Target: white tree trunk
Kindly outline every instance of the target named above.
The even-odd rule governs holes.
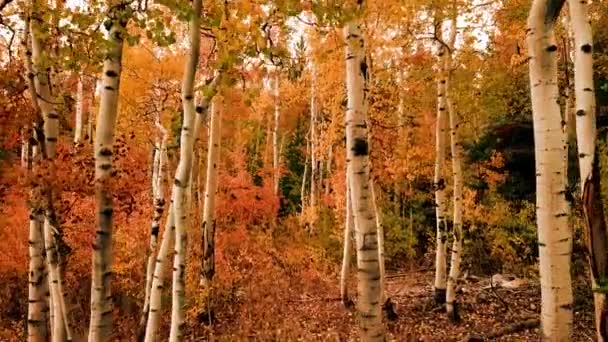
[[[213,103],[209,111],[210,115],[210,125],[208,144],[205,195],[202,225],[203,245],[203,256],[202,265],[201,284],[205,287],[209,287],[215,273],[215,217],[214,213],[215,207],[215,200],[218,184],[218,173],[221,131],[221,118]]]
[[[445,181],[443,169],[443,164],[445,160],[446,146],[447,113],[446,94],[447,77],[445,72],[442,71],[437,86],[437,108],[436,131],[435,157],[434,186],[436,210],[436,257],[435,264],[434,297],[436,303],[440,304],[444,303],[446,299],[447,279],[447,236],[448,232],[447,225],[447,200],[445,192]],[[445,49],[442,49],[444,55],[446,55]]]
[[[351,263],[352,243],[352,236],[354,228],[354,219],[352,209],[348,176],[351,172],[347,169],[346,176],[345,203],[345,217],[344,238],[343,255],[340,279],[340,290],[342,302],[346,305],[350,304],[350,299],[348,297],[348,286],[347,281]]]
[[[458,319],[455,308],[456,292],[456,286],[460,273],[460,266],[462,257],[463,239],[463,211],[462,194],[463,188],[462,159],[462,149],[459,138],[459,129],[460,121],[453,105],[450,95],[447,98],[448,114],[450,118],[450,124],[451,146],[453,178],[453,242],[449,275],[447,283],[446,306],[447,315],[454,321]],[[449,77],[448,79],[448,88],[449,86]]]
[[[587,1],[569,1],[568,3],[574,39],[574,78],[576,106],[576,129],[581,185],[586,223],[586,239],[591,264],[592,286],[594,290],[595,320],[598,341],[608,341],[608,310],[605,292],[596,291],[600,286],[597,280],[606,277],[608,271],[607,258],[608,248],[606,238],[606,228],[605,219],[602,208],[601,197],[589,198],[585,196],[593,186],[600,184],[597,170],[596,149],[596,104],[593,71],[593,39]],[[596,186],[595,192],[599,191]]]
[[[95,143],[94,149],[95,155],[95,183],[96,191],[98,224],[93,244],[92,263],[91,309],[91,316],[88,340],[91,342],[110,341],[112,329],[112,307],[110,287],[112,275],[112,241],[113,223],[112,178],[114,136],[118,111],[118,103],[122,65],[123,33],[128,19],[110,20],[111,25],[108,36],[109,50],[103,68],[103,87],[101,95],[99,113],[97,119]],[[124,14],[117,6],[113,16]]]
[[[278,135],[280,116],[280,77],[278,69],[275,70],[273,86],[274,86],[274,117],[273,140],[273,187],[274,193],[277,197],[279,194],[279,188],[280,172],[279,161],[280,157],[279,144],[279,139]]]
[[[145,326],[150,307],[150,298],[155,264],[156,250],[162,217],[164,212],[165,200],[163,185],[163,166],[165,162],[166,154],[166,147],[168,136],[167,130],[161,124],[159,118],[157,118],[156,125],[160,132],[160,136],[155,144],[153,163],[153,175],[152,179],[153,199],[154,210],[152,220],[150,232],[150,241],[146,265],[146,284],[144,304],[142,312],[142,317],[140,323],[142,330]]]
[[[311,164],[310,187],[310,208],[316,211],[317,189],[317,163],[318,163],[316,154],[317,152],[317,121],[318,117],[316,105],[316,66],[312,60],[311,63],[311,87],[310,110],[310,115],[311,119],[310,124],[310,156]]]
[[[28,342],[46,342],[48,339],[48,335],[46,317],[46,311],[48,310],[45,292],[48,291],[47,285],[46,269],[44,259],[44,243],[42,231],[42,224],[43,216],[34,209],[30,209],[29,244],[29,262],[28,317]]]
[[[346,80],[348,100],[346,116],[346,137],[350,192],[356,232],[356,248],[357,254],[358,296],[357,305],[359,314],[360,336],[362,341],[385,341],[385,335],[381,310],[381,292],[377,226],[373,205],[371,190],[369,148],[367,126],[367,97],[369,76],[364,43],[359,21],[355,19],[347,23],[344,29],[344,33],[347,42],[346,61]]]
[[[309,163],[310,147],[310,143],[308,138],[307,137],[306,145],[306,149],[304,165],[304,169],[302,177],[301,192],[301,215],[304,215],[306,208],[306,182],[308,178],[308,167]]]
[[[44,242],[49,271],[49,289],[52,302],[50,309],[53,315],[51,323],[51,335],[52,341],[63,341],[67,338],[71,339],[69,328],[69,323],[63,318],[67,317],[62,311],[65,307],[64,298],[61,292],[61,283],[63,282],[60,271],[57,241],[61,236],[60,229],[56,220],[53,205],[55,195],[51,184],[45,184],[44,195],[46,203],[44,222],[43,226]],[[54,161],[56,154],[56,147],[59,131],[58,121],[59,117],[54,108],[54,100],[51,94],[49,74],[43,66],[44,60],[49,57],[44,54],[42,44],[38,38],[40,27],[32,20],[30,24],[34,78],[34,89],[36,90],[37,100],[44,122],[43,126],[44,136],[44,157],[50,161]],[[50,179],[55,179],[55,169],[53,163],[48,163]],[[38,8],[39,4],[34,0],[33,5],[35,15],[39,15],[43,9]]]
[[[84,124],[83,115],[84,96],[83,89],[83,74],[79,72],[78,77],[77,87],[76,102],[75,124],[74,143],[79,145],[83,139],[82,134],[83,136],[83,122]]]
[[[159,250],[155,260],[155,265],[150,295],[150,305],[145,333],[145,342],[153,342],[157,340],[157,333],[159,326],[161,306],[162,302],[161,301],[162,290],[164,289],[165,273],[166,266],[169,262],[168,258],[170,249],[175,237],[175,227],[173,206],[170,204],[168,211],[168,215]]]
[[[388,297],[386,293],[385,267],[384,250],[384,228],[383,228],[377,203],[377,198],[375,192],[375,186],[373,181],[370,181],[370,187],[372,198],[373,208],[376,221],[377,231],[378,250],[379,266],[380,280],[381,302],[383,304],[386,302]]]
[[[562,165],[564,136],[562,132],[557,75],[556,45],[553,30],[555,21],[563,4],[563,0],[534,0],[528,20],[528,29],[527,38],[529,54],[530,82],[533,114],[536,166],[536,208],[539,240],[541,295],[542,299],[541,311],[542,333],[543,339],[549,341],[569,341],[572,337],[572,293],[570,271],[572,244],[572,233],[568,226],[566,192]]]
[[[176,172],[172,195],[172,204],[174,212],[175,228],[175,252],[173,270],[173,284],[170,341],[175,342],[182,340],[184,320],[185,274],[187,231],[187,216],[186,193],[190,179],[194,140],[194,135],[193,131],[196,119],[196,111],[194,100],[194,84],[200,51],[200,21],[202,0],[194,0],[192,4],[193,12],[190,18],[190,50],[188,60],[186,64],[182,85],[183,122],[181,131],[179,163]]]

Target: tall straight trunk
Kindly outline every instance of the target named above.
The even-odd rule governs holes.
[[[375,192],[375,187],[374,183],[370,181],[371,185],[371,192],[374,214],[375,214],[377,230],[378,250],[380,280],[381,301],[384,303],[386,302],[388,297],[386,293],[385,265],[384,252],[384,228],[383,228],[377,203],[377,198]]]
[[[202,271],[201,284],[205,287],[209,287],[215,273],[215,231],[216,227],[214,211],[215,209],[215,200],[218,184],[218,169],[220,148],[221,118],[213,103],[210,109],[210,126],[208,142],[208,148],[206,178],[204,208],[202,221],[203,249]]]
[[[358,292],[357,306],[359,315],[360,337],[362,341],[385,341],[384,327],[382,322],[380,273],[377,226],[371,191],[369,147],[367,127],[367,98],[369,75],[363,36],[358,19],[354,19],[346,24],[344,31],[347,43],[346,60],[346,80],[348,101],[346,116],[346,128],[347,159],[349,175],[350,193],[356,231],[356,237]]]
[[[53,304],[50,308],[53,314],[53,319],[51,323],[51,341],[58,341],[71,340],[69,323],[64,319],[68,316],[61,311],[66,308],[61,289],[62,279],[59,264],[59,258],[57,246],[57,242],[61,237],[61,230],[55,217],[54,206],[55,193],[52,186],[47,183],[44,187],[45,204],[43,230],[45,248],[49,272],[48,278],[50,295]],[[42,43],[38,37],[41,29],[35,20],[31,20],[30,29],[34,77],[34,88],[37,94],[38,106],[43,117],[44,147],[44,156],[46,156],[49,178],[55,179],[55,167],[53,163],[56,155],[56,147],[59,131],[59,117],[53,105],[54,101],[51,92],[48,70],[44,65],[46,57],[43,48]],[[42,14],[44,9],[39,2],[33,1],[33,15],[36,17]]]
[[[435,156],[434,185],[436,212],[436,253],[435,268],[434,291],[434,298],[436,303],[440,304],[444,303],[446,299],[447,279],[447,236],[448,232],[447,225],[447,200],[445,190],[445,181],[443,169],[443,164],[445,160],[446,146],[447,112],[446,96],[447,74],[442,70],[437,86],[437,108],[436,131]],[[448,55],[443,47],[440,58]]]
[[[173,206],[169,205],[165,228],[161,240],[160,247],[156,256],[152,283],[150,295],[150,304],[145,333],[145,342],[153,342],[157,340],[157,332],[159,327],[160,315],[162,307],[161,297],[165,282],[166,265],[169,263],[169,252],[175,238],[175,224]]]
[[[84,122],[83,117],[84,95],[83,86],[83,74],[79,72],[78,77],[77,85],[76,102],[75,125],[74,142],[76,144],[80,144],[83,139],[83,126]]]
[[[310,147],[310,142],[308,138],[306,140],[306,149],[304,165],[304,169],[302,177],[301,192],[301,215],[304,215],[307,201],[306,200],[306,182],[308,178],[308,167],[309,163]]]
[[[96,90],[97,78],[95,78],[91,83],[92,90],[90,96],[88,104],[87,115],[86,132],[85,134],[88,138],[88,142],[93,143],[93,130],[94,120],[93,109],[95,102],[96,97],[95,94]]]
[[[318,117],[316,105],[316,66],[313,60],[311,63],[311,87],[310,110],[310,156],[311,164],[310,187],[310,207],[314,210],[316,210],[317,190],[317,182],[316,182],[318,175],[317,166],[317,127]]]
[[[274,74],[273,90],[274,94],[274,117],[273,140],[273,187],[274,193],[277,197],[279,193],[279,186],[280,174],[279,161],[280,157],[279,148],[279,139],[278,135],[280,115],[280,83],[279,85],[280,76],[277,68]]]
[[[583,209],[585,220],[585,235],[590,265],[592,287],[594,291],[595,317],[596,328],[598,341],[608,341],[608,305],[605,291],[605,282],[608,276],[608,235],[600,190],[601,186],[596,146],[597,131],[596,126],[596,104],[593,71],[593,38],[590,23],[587,1],[568,1],[574,39],[574,79],[576,106],[576,126]]]
[[[342,301],[347,307],[350,303],[350,299],[348,297],[348,291],[347,280],[350,268],[352,248],[352,236],[354,228],[354,219],[352,209],[348,176],[351,172],[347,169],[346,176],[345,203],[345,219],[344,238],[343,255],[340,279],[340,292]]]
[[[41,208],[29,207],[29,247],[28,252],[29,256],[28,303],[28,324],[27,328],[28,334],[27,340],[31,342],[44,342],[48,340],[49,334],[47,327],[47,319],[49,308],[48,273],[45,261],[45,252],[43,228],[42,223],[44,219]],[[37,115],[40,115],[40,109],[38,105],[37,92],[35,86],[30,44],[30,16],[26,14],[24,34],[22,41],[25,52],[24,56],[29,90],[33,107]],[[32,127],[25,132],[23,138],[27,145],[24,168],[30,173],[38,146],[29,143],[30,135],[33,141],[38,138]],[[29,192],[33,202],[35,202],[33,189]]]
[[[163,185],[163,166],[165,162],[166,154],[166,147],[168,136],[167,130],[162,125],[157,118],[156,125],[161,133],[154,151],[152,184],[153,192],[153,204],[154,208],[150,231],[150,241],[146,265],[146,283],[144,304],[142,312],[142,316],[140,322],[140,329],[144,330],[150,306],[150,297],[153,279],[156,251],[161,222],[165,206],[165,199]]]
[[[454,108],[450,95],[447,95],[447,101],[448,111],[450,119],[451,150],[452,160],[453,184],[453,242],[450,266],[450,270],[447,283],[446,310],[449,318],[455,322],[458,318],[458,314],[455,307],[456,295],[456,286],[460,273],[460,267],[463,250],[463,200],[462,196],[463,186],[462,161],[462,149],[459,138],[459,130],[460,120]],[[450,82],[448,77],[448,88]]]
[[[562,165],[564,138],[562,131],[557,80],[557,60],[556,55],[557,47],[554,36],[554,24],[563,4],[564,0],[534,0],[531,9],[528,21],[527,39],[529,54],[530,82],[533,115],[536,165],[536,208],[539,244],[541,294],[542,299],[541,312],[542,334],[544,341],[567,341],[571,339],[573,319],[572,309],[573,299],[570,272],[572,245],[572,233],[568,226],[566,191]]]
[[[124,10],[127,5],[123,5],[114,7],[109,17],[122,19],[109,19],[110,26],[108,38],[109,48],[103,67],[103,87],[101,95],[99,113],[97,119],[95,143],[94,149],[95,157],[95,181],[97,209],[97,228],[93,244],[92,263],[91,310],[91,317],[89,329],[89,342],[110,341],[112,329],[112,307],[110,287],[112,274],[112,237],[113,229],[112,172],[114,136],[118,109],[118,100],[122,65],[123,35],[128,19],[124,18]]]
[[[31,208],[30,215],[29,240],[29,273],[28,306],[28,338],[27,340],[31,342],[46,342],[48,338],[46,315],[48,309],[45,292],[49,289],[45,286],[47,282],[44,251],[44,243],[42,231],[42,224],[43,216],[36,210]]]
[[[200,19],[202,7],[202,0],[194,0],[192,4],[193,12],[189,20],[190,42],[190,50],[185,69],[182,85],[183,122],[181,131],[179,163],[176,172],[172,195],[172,203],[174,212],[175,228],[175,250],[173,270],[172,312],[171,319],[170,342],[176,342],[182,340],[184,320],[185,274],[187,231],[187,216],[186,193],[190,179],[195,131],[193,134],[197,114],[194,99],[194,84],[200,51]]]

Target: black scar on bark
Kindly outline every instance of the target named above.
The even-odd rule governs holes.
[[[352,149],[354,153],[355,156],[364,156],[368,155],[369,151],[367,140],[363,138],[355,138],[354,143]]]
[[[544,21],[546,25],[547,24],[550,24],[555,22],[558,17],[565,2],[565,0],[548,0],[547,3]]]

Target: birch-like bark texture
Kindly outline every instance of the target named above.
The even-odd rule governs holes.
[[[279,192],[280,169],[279,166],[280,153],[279,148],[279,139],[278,135],[280,116],[280,77],[278,69],[274,73],[273,91],[274,103],[274,116],[273,139],[273,188],[275,196],[278,196]]]
[[[573,320],[572,308],[573,298],[571,284],[570,267],[572,248],[572,233],[568,226],[566,191],[562,164],[564,140],[561,124],[561,118],[557,80],[557,47],[554,35],[554,24],[563,4],[564,0],[534,0],[531,9],[528,20],[527,40],[529,53],[530,82],[533,117],[536,164],[536,208],[539,242],[541,295],[542,301],[541,310],[542,336],[545,341],[571,341]]]
[[[351,203],[349,181],[348,176],[351,172],[347,169],[346,174],[345,207],[345,221],[344,238],[343,255],[340,279],[340,289],[341,299],[345,306],[350,305],[350,300],[348,297],[348,286],[347,281],[350,268],[352,248],[352,236],[354,228],[354,220]]]
[[[316,156],[317,150],[317,129],[316,129],[318,118],[316,103],[316,66],[311,55],[311,80],[310,115],[310,159],[311,163],[310,188],[310,205],[311,209],[316,210],[317,190],[317,160]]]
[[[369,148],[367,125],[367,97],[369,76],[364,41],[359,21],[355,19],[345,24],[344,33],[347,42],[346,61],[347,108],[346,117],[346,139],[350,192],[356,232],[357,269],[358,283],[358,297],[357,304],[361,341],[385,341],[385,335],[381,310],[381,290],[377,227],[371,191]]]
[[[218,184],[218,171],[220,147],[221,118],[214,104],[212,104],[209,113],[209,130],[207,162],[206,178],[204,208],[203,213],[202,227],[203,245],[203,253],[201,283],[204,287],[209,287],[215,273],[215,213],[215,200]]]
[[[76,98],[76,103],[75,124],[74,143],[77,144],[82,143],[83,127],[84,122],[83,117],[83,105],[84,101],[83,82],[83,74],[79,72],[78,76]]]
[[[381,302],[383,304],[387,301],[386,288],[385,270],[384,249],[384,228],[383,228],[377,203],[377,198],[375,192],[375,186],[373,181],[370,181],[370,187],[372,198],[373,208],[376,221],[377,231],[378,250],[379,266],[380,280]]]
[[[305,212],[307,200],[306,202],[306,182],[308,178],[308,169],[310,150],[310,144],[309,139],[307,136],[306,147],[305,160],[304,165],[304,169],[302,177],[301,192],[301,215],[303,216]]]
[[[152,284],[150,294],[150,304],[145,333],[145,342],[152,342],[157,341],[157,333],[159,326],[161,306],[161,297],[164,287],[166,266],[169,262],[168,258],[170,249],[174,242],[175,234],[174,213],[172,204],[168,209],[168,214],[164,231],[161,239],[161,243],[155,261],[155,265]]]
[[[30,342],[45,342],[48,340],[47,319],[47,314],[48,309],[45,291],[48,291],[47,282],[46,270],[44,258],[44,243],[42,229],[42,225],[43,217],[39,210],[34,209],[30,209],[29,246],[29,277],[28,300],[28,312],[27,329],[28,335],[27,340]]]
[[[593,39],[588,10],[588,1],[575,1],[569,0],[568,4],[574,39],[574,80],[576,105],[576,130],[581,184],[583,209],[585,220],[585,238],[588,251],[592,280],[592,287],[594,291],[595,321],[598,341],[608,341],[608,307],[606,301],[606,293],[597,289],[604,286],[608,275],[608,244],[606,226],[600,189],[601,187],[596,148],[597,131],[596,126],[596,103],[593,73]]]
[[[460,273],[460,266],[462,258],[463,248],[463,196],[462,151],[459,136],[459,130],[460,120],[452,102],[450,95],[447,95],[447,102],[448,110],[450,121],[451,150],[452,158],[453,186],[453,241],[451,257],[450,270],[447,283],[446,304],[446,311],[450,319],[454,321],[458,319],[455,308],[456,292],[456,286]],[[448,88],[450,82],[448,77]]]
[[[146,265],[146,283],[144,305],[142,311],[142,316],[140,322],[141,330],[145,327],[150,306],[150,297],[153,279],[157,244],[160,227],[165,205],[165,199],[163,185],[163,167],[166,156],[166,148],[168,136],[167,131],[160,122],[160,118],[157,116],[156,126],[160,132],[160,136],[155,144],[153,163],[153,175],[152,179],[153,199],[153,204],[154,208],[150,231],[150,241]]]
[[[447,200],[445,192],[445,181],[443,171],[443,164],[445,159],[446,147],[447,111],[446,97],[447,74],[444,72],[440,72],[440,77],[437,86],[437,108],[436,131],[435,158],[434,181],[434,186],[436,210],[436,256],[435,265],[434,298],[436,303],[440,304],[444,303],[446,299],[447,279],[447,236],[448,232],[447,225]],[[440,55],[444,60],[447,56],[446,49],[442,47]],[[442,61],[442,70],[446,64]]]
[[[29,242],[28,255],[29,259],[28,302],[27,340],[30,342],[46,342],[49,336],[49,332],[47,328],[47,319],[49,308],[47,269],[45,262],[45,253],[43,227],[42,223],[44,219],[42,209],[31,207],[29,209]],[[40,115],[34,77],[32,62],[32,52],[29,44],[30,40],[30,17],[26,14],[24,32],[22,43],[25,53],[24,57],[26,70],[26,77],[33,107],[37,115]],[[27,141],[30,135],[36,139],[33,128],[29,129],[25,127],[28,132],[24,132],[24,139],[27,145],[24,167],[30,173],[35,154],[36,145],[33,146]],[[35,194],[32,188],[29,195],[33,198]]]
[[[190,50],[183,77],[182,88],[183,121],[181,130],[179,163],[176,171],[172,195],[172,203],[174,212],[175,228],[175,251],[173,269],[173,281],[171,327],[169,341],[174,342],[181,341],[182,337],[184,321],[185,273],[187,233],[187,216],[186,193],[190,179],[194,140],[193,130],[196,117],[196,107],[194,101],[194,84],[200,51],[200,19],[202,8],[202,0],[193,0],[192,5],[193,11],[189,20],[190,42]]]
[[[57,240],[61,238],[61,234],[53,207],[55,195],[51,184],[45,184],[44,191],[45,204],[43,229],[45,252],[47,258],[49,274],[48,278],[50,295],[53,304],[50,307],[53,318],[51,322],[51,341],[58,341],[71,340],[69,324],[66,320],[67,316],[63,311],[66,307],[61,289],[63,280],[60,272]],[[59,131],[58,121],[59,117],[54,107],[54,100],[51,93],[49,75],[45,64],[48,62],[38,35],[42,29],[38,24],[38,20],[30,20],[30,36],[31,40],[34,77],[34,87],[37,98],[38,106],[41,112],[43,120],[44,144],[44,157],[48,161],[47,165],[50,180],[55,178],[55,168],[53,162],[56,155],[56,147]],[[32,1],[32,15],[37,19],[44,9],[38,1]]]
[[[110,288],[112,273],[112,238],[113,228],[112,175],[112,166],[114,137],[118,107],[118,100],[120,84],[123,42],[127,22],[121,13],[127,5],[115,6],[108,19],[110,26],[108,38],[109,48],[103,67],[103,87],[101,95],[99,113],[97,119],[95,143],[94,147],[95,159],[95,180],[98,224],[93,244],[92,263],[91,310],[91,317],[89,329],[89,342],[109,341],[112,328],[112,306]]]

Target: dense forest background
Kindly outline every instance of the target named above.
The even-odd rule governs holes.
[[[339,280],[344,232],[346,176],[344,126],[346,103],[343,35],[331,16],[337,10],[314,2],[312,7],[289,1],[276,1],[277,11],[264,11],[257,2],[226,2],[230,17],[214,16],[224,4],[203,1],[204,15],[198,71],[201,80],[209,78],[216,65],[229,65],[231,78],[214,96],[212,107],[221,119],[217,193],[215,205],[215,277],[212,287],[199,286],[202,253],[201,234],[210,122],[205,121],[195,136],[191,187],[188,191],[188,230],[184,337],[190,341],[214,336],[221,340],[256,338],[264,340],[304,339],[309,340],[354,337],[354,315],[340,304]],[[521,304],[532,314],[539,311],[537,228],[535,218],[535,155],[525,35],[529,0],[496,1],[479,7],[463,2],[460,12],[469,15],[459,25],[451,92],[462,120],[464,237],[461,293],[463,323],[453,331],[437,329],[447,318],[419,303],[432,297],[436,219],[434,194],[435,132],[437,104],[437,45],[432,35],[440,32],[443,19],[419,13],[441,13],[442,3],[386,1],[370,2],[362,19],[370,59],[369,122],[371,172],[384,239],[388,286],[399,317],[388,325],[393,336],[423,337],[438,341],[494,329],[502,319],[516,321],[522,317]],[[152,167],[160,123],[168,132],[164,193],[169,194],[178,160],[182,119],[180,87],[188,54],[188,29],[177,3],[166,7],[149,4],[149,18],[131,22],[123,54],[113,173],[114,225],[112,274],[113,340],[135,340],[144,300],[150,223],[153,216]],[[50,182],[58,194],[54,206],[65,244],[60,246],[67,308],[76,338],[87,334],[90,305],[92,245],[96,230],[93,137],[99,105],[100,52],[104,43],[93,29],[96,16],[83,14],[81,8],[63,7],[48,11],[48,46],[54,57],[47,60],[60,129],[55,164],[57,177]],[[29,171],[21,165],[22,142],[29,139],[23,128],[33,120],[36,111],[29,96],[20,20],[21,2],[0,1],[0,26],[5,32],[0,41],[0,341],[24,340],[28,300],[28,225],[32,184],[47,176],[44,170]],[[582,230],[576,142],[570,147],[568,198],[572,206],[574,310],[581,315],[576,335],[581,341],[593,335],[592,302]],[[608,30],[607,4],[596,0],[589,5],[592,26],[599,155],[604,198],[608,198]],[[565,107],[573,73],[568,22],[559,20],[556,27],[559,56],[560,103]],[[484,281],[496,273],[526,280],[525,288],[488,297],[488,304],[476,304],[480,297],[473,281]],[[280,111],[277,133],[280,150],[278,193],[274,192],[273,139],[276,100],[272,76],[277,76]],[[162,298],[164,305],[160,331],[168,336],[171,298],[168,292]],[[86,123],[81,141],[74,143],[76,112],[79,105]],[[275,23],[277,41],[267,40],[264,24]],[[318,113],[311,138],[311,95]],[[311,157],[315,160],[315,193],[311,194]],[[316,24],[308,23],[301,13],[314,13]],[[479,316],[489,304],[494,317]],[[446,191],[451,192],[452,177],[446,177]],[[354,273],[348,281],[355,294]],[[444,169],[452,170],[449,156]]]

